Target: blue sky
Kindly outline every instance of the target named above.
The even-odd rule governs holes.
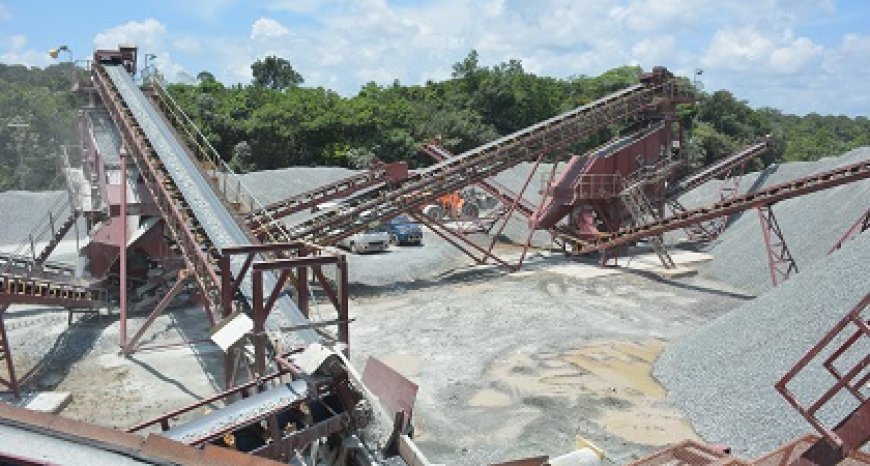
[[[129,2],[83,1],[79,2],[0,0],[0,62],[43,66],[52,63],[46,51],[61,44],[69,45],[75,59],[86,59],[95,47],[114,47],[120,42],[138,44],[143,52],[156,54],[159,68],[171,80],[186,80],[206,69],[226,83],[250,82],[250,63],[269,54],[288,58],[311,86],[324,86],[352,96],[366,82],[390,83],[395,79],[410,84],[449,78],[451,65],[476,48],[485,66],[519,58],[529,72],[550,76],[593,75],[622,64],[664,65],[686,76],[702,68],[702,82],[707,90],[728,89],[754,106],[773,106],[790,113],[869,115],[870,93],[861,91],[870,79],[870,1],[800,0],[375,0],[156,0]]]

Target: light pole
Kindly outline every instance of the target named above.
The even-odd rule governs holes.
[[[26,130],[30,127],[30,123],[14,122],[9,122],[6,127],[20,129],[21,135],[17,147],[19,158],[19,162],[17,171],[19,179],[19,190],[25,190],[26,184],[26,173],[24,165],[24,144],[26,137]]]
[[[73,55],[71,49],[66,45],[61,45],[54,49],[50,49],[49,54],[52,58],[57,59],[60,52],[67,52],[69,62],[73,63]]]
[[[157,59],[156,55],[152,53],[146,53],[144,56],[144,66],[142,72],[142,80],[144,84],[147,80],[151,73],[149,71],[148,66],[148,60],[151,59],[153,63],[153,61]],[[152,68],[154,66],[152,62]]]

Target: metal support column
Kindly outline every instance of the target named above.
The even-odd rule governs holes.
[[[10,304],[5,304],[0,307],[0,361],[5,359],[8,375],[8,380],[0,378],[0,384],[9,388],[14,394],[16,398],[20,398],[20,394],[18,382],[15,373],[11,350],[8,339],[5,327],[5,313]]]
[[[120,211],[121,233],[118,242],[119,251],[120,287],[120,340],[119,344],[123,352],[126,354],[128,348],[127,339],[127,243],[127,220],[126,216],[127,204],[127,158],[125,149],[121,147],[120,154],[121,178],[120,192],[121,196]]]
[[[774,286],[788,279],[792,273],[798,273],[798,269],[797,264],[790,252],[780,227],[772,209],[772,204],[757,207],[757,208],[766,249],[772,282]]]
[[[142,325],[122,348],[123,355],[129,355],[136,351],[138,343],[141,338],[154,322],[165,310],[172,301],[184,287],[184,286],[191,277],[193,275],[185,269],[180,271],[176,281],[167,293],[158,303]]]

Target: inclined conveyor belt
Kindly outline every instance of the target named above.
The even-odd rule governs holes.
[[[297,380],[290,383],[280,385],[252,395],[161,433],[162,436],[190,445],[197,444],[257,421],[305,399],[308,394],[308,387],[306,382],[302,380]]]
[[[227,209],[165,122],[122,66],[105,65],[105,70],[148,139],[196,218],[202,226],[207,236],[219,250],[227,247],[249,245],[251,241]],[[266,327],[273,336],[282,335],[285,344],[309,343],[319,341],[321,337],[312,329],[303,329],[285,335],[279,327],[307,325],[308,321],[290,297],[283,294],[276,302],[266,322]],[[253,294],[252,280],[248,274],[239,287],[250,305]],[[277,284],[277,278],[272,274],[264,274],[265,295]],[[235,275],[241,271],[245,257],[237,256],[230,265]]]

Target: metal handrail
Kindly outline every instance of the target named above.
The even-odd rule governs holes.
[[[241,179],[240,175],[233,171],[177,102],[162,85],[159,81],[152,79],[147,83],[155,89],[168,110],[174,114],[181,124],[181,128],[186,134],[190,142],[196,145],[200,155],[204,157],[210,165],[207,170],[210,179],[214,180],[213,186],[216,188],[216,192],[231,204],[243,205],[243,201],[248,201],[246,208],[247,212],[256,212],[260,215],[251,221],[259,223],[258,227],[253,229],[262,229],[273,243],[281,240],[271,232],[277,229],[284,237],[288,236],[287,232],[265,207],[263,203],[254,195]],[[269,224],[271,228],[260,228]],[[231,190],[235,184],[235,191]],[[231,182],[227,183],[228,178]]]

